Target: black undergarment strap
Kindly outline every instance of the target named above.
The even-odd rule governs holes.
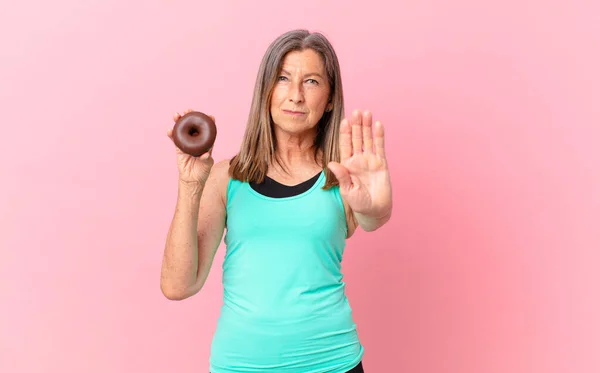
[[[320,176],[320,172],[310,179],[296,185],[288,186],[280,183],[266,176],[264,182],[259,184],[253,182],[249,184],[255,191],[268,197],[275,198],[283,198],[290,197],[301,194],[307,191],[316,183]]]

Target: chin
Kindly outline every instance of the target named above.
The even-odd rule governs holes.
[[[297,134],[314,131],[316,127],[316,125],[311,126],[304,123],[300,123],[292,121],[277,121],[279,122],[274,122],[275,126],[280,130],[288,133]]]

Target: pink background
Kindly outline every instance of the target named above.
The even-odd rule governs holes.
[[[348,109],[369,109],[384,123],[395,197],[394,217],[386,227],[371,235],[360,231],[348,244],[344,265],[349,294],[365,349],[366,372],[455,373],[600,372],[600,107],[600,23],[598,2],[440,0],[410,1],[259,1],[116,1],[5,1],[0,9],[1,237],[0,372],[29,372],[207,372],[210,341],[221,303],[222,246],[206,286],[200,294],[184,302],[167,301],[158,288],[164,239],[175,207],[177,173],[172,145],[166,136],[173,112],[191,107],[215,115],[220,131],[214,154],[218,161],[233,154],[240,144],[259,60],[272,38],[294,27],[323,31],[333,43],[341,60]]]

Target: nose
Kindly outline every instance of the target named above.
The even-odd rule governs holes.
[[[290,85],[289,94],[288,92],[289,101],[295,103],[295,104],[300,103],[303,101],[304,96],[303,87],[301,83],[296,82],[292,82]]]

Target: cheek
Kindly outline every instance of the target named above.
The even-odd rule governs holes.
[[[272,93],[271,100],[271,106],[274,107],[280,106],[279,105],[286,94],[283,88],[281,87],[275,87]]]
[[[330,94],[328,89],[319,88],[314,90],[313,95],[312,94],[315,103],[315,107],[317,107],[321,108],[321,107],[325,108],[328,102],[329,96]]]
[[[314,111],[321,113],[324,112],[325,109],[327,105],[328,101],[327,102],[328,96],[326,95],[319,95],[316,97],[314,97],[311,107],[312,107]]]

